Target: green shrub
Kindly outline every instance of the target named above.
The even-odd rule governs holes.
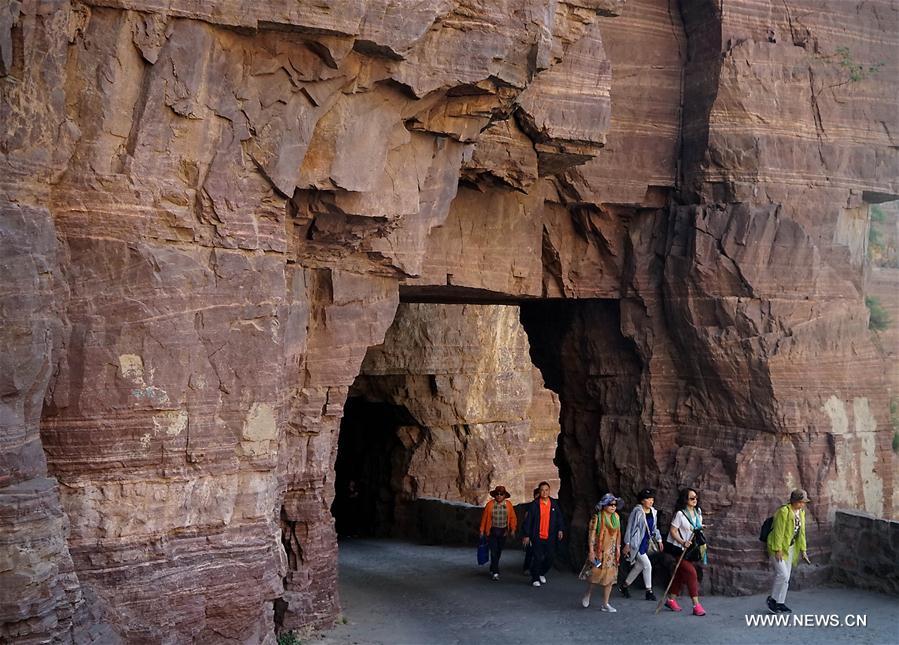
[[[882,235],[879,230],[873,227],[869,227],[869,233],[868,238],[870,246],[883,247],[883,240]]]
[[[279,634],[277,639],[278,645],[302,645],[302,642],[296,634],[292,631],[287,631]]]
[[[876,223],[883,224],[886,220],[886,215],[880,207],[876,205],[872,205],[870,208],[870,217],[871,221]]]
[[[899,454],[899,431],[894,431],[892,443],[892,449],[895,453]]]
[[[869,311],[869,329],[876,331],[883,331],[889,327],[891,323],[889,315],[880,303],[879,299],[872,296],[865,297],[865,303]]]
[[[847,82],[857,82],[865,80],[878,73],[884,65],[881,61],[868,66],[857,63],[852,57],[850,50],[846,47],[840,47],[835,50],[835,54],[838,60],[838,64],[848,76]]]

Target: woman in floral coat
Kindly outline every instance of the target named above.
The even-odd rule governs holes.
[[[595,508],[595,512],[591,520],[588,535],[588,561],[595,563],[588,576],[588,587],[581,603],[584,608],[589,607],[594,585],[603,586],[603,603],[600,609],[605,612],[617,612],[609,603],[612,586],[617,582],[621,542],[621,529],[620,518],[616,511],[619,499],[610,493],[603,496]]]

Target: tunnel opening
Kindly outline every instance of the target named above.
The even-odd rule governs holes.
[[[652,445],[643,417],[644,364],[638,346],[622,332],[622,299],[588,299],[572,300],[550,299],[528,301],[521,303],[521,321],[530,341],[532,361],[539,367],[546,385],[558,395],[560,402],[560,435],[555,459],[560,475],[559,500],[569,522],[570,532],[567,550],[571,563],[580,566],[585,552],[587,527],[594,505],[605,492],[612,492],[625,500],[619,511],[623,518],[635,502],[637,491],[647,486],[658,488],[661,480]],[[664,519],[667,500],[660,499],[660,517]]]
[[[522,511],[537,483],[546,479],[561,502],[572,529],[561,559],[579,562],[592,505],[609,490],[631,501],[640,487],[660,485],[659,470],[643,420],[643,359],[633,341],[622,333],[622,302],[615,299],[535,299],[509,304],[477,299],[475,303],[437,302],[435,293],[423,299],[402,302],[382,345],[371,347],[350,390],[338,442],[336,499],[332,508],[339,536],[393,537],[435,543],[473,543],[480,511],[494,485],[505,485]]]
[[[579,568],[586,552],[587,528],[595,502],[607,491],[625,498],[621,514],[625,520],[640,488],[665,486],[644,415],[646,355],[624,329],[640,316],[639,304],[615,299],[532,299],[509,303],[477,298],[474,302],[438,302],[434,292],[417,301],[402,300],[382,345],[371,347],[351,388],[338,442],[336,495],[333,510],[339,537],[388,537],[417,543],[470,546],[476,543],[481,512],[492,488],[500,483],[510,491],[520,521],[539,481],[550,481],[553,497],[558,497],[570,529],[555,553],[556,568]],[[671,500],[659,497],[660,520],[664,525]],[[519,547],[516,539],[507,548]]]
[[[335,467],[335,497],[331,509],[338,538],[359,537],[392,537],[397,526],[397,497],[402,495],[402,482],[398,481],[407,466],[407,451],[400,437],[418,434],[419,428],[404,407],[370,400],[358,395],[347,399],[338,440],[338,452]]]
[[[532,363],[527,335],[521,325],[519,306],[510,304],[403,302],[382,345],[371,347],[349,392],[338,440],[334,504],[332,510],[338,537],[393,537],[428,543],[471,544],[476,540],[481,510],[496,484],[509,489],[514,505],[532,501],[537,482],[549,481],[556,496],[560,479],[554,460],[559,438],[559,396],[544,386],[540,372]]]

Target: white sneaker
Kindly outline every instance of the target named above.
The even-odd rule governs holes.
[[[491,575],[491,579],[495,581],[499,580],[499,574],[497,573],[495,573]]]
[[[533,587],[540,587],[541,585],[542,584],[538,581],[533,581],[532,584]]]
[[[613,613],[617,613],[617,611],[614,607],[609,604],[605,604],[605,605],[601,607],[601,611],[606,612]]]
[[[581,603],[583,608],[588,608],[590,604],[590,597],[585,595],[582,599]]]
[[[541,584],[546,584],[547,581],[545,577],[541,575],[540,577],[539,575],[539,580]]]

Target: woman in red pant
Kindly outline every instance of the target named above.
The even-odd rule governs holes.
[[[682,550],[686,553],[675,573],[665,604],[670,610],[678,612],[683,611],[676,599],[685,585],[693,603],[693,615],[704,616],[706,613],[699,600],[699,583],[696,569],[691,559],[705,559],[705,546],[697,547],[691,550],[696,532],[702,529],[702,514],[698,504],[698,492],[688,487],[680,493],[677,501],[668,536],[666,541],[672,546],[667,550],[675,557],[679,557]]]

